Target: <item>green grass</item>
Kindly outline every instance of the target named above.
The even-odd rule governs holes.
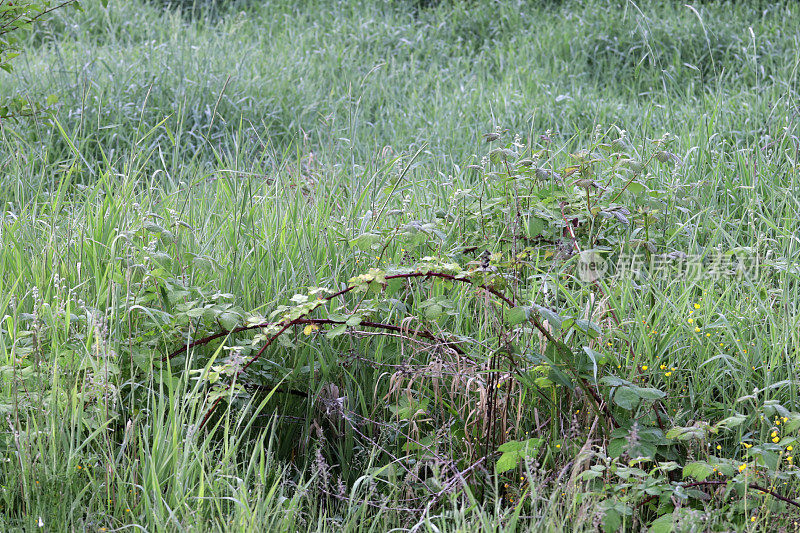
[[[62,530],[434,530],[594,530],[614,502],[634,510],[621,527],[635,530],[672,515],[675,530],[797,528],[796,508],[740,486],[749,481],[798,500],[798,469],[787,462],[789,439],[771,449],[774,416],[798,417],[798,261],[799,247],[798,84],[800,14],[792,3],[751,2],[683,4],[579,2],[441,2],[419,8],[412,2],[259,2],[204,6],[181,12],[158,2],[111,2],[107,10],[88,0],[83,12],[60,11],[29,37],[13,73],[0,76],[4,94],[60,96],[51,118],[0,124],[0,528]],[[545,305],[564,316],[591,317],[603,331],[596,341],[572,329],[561,338],[580,355],[584,345],[603,353],[599,373],[661,390],[665,430],[744,414],[748,422],[665,448],[658,461],[747,464],[732,498],[639,504],[646,495],[616,473],[628,463],[604,462],[614,436],[585,390],[535,380],[548,375],[537,331],[514,327],[470,288],[421,283],[387,297],[339,299],[317,318],[373,307],[369,320],[404,327],[396,336],[324,335],[297,326],[241,377],[251,389],[223,402],[201,429],[217,373],[229,384],[230,345],[252,357],[248,333],[160,362],[187,340],[218,331],[226,319],[266,316],[312,286],[339,290],[368,268],[393,269],[433,255],[467,266],[485,248],[506,254],[492,265],[517,277],[501,290],[523,302]],[[638,239],[656,244],[658,253],[751,249],[764,259],[759,279],[669,276],[588,284],[577,280],[574,260],[555,264],[549,244],[535,245],[520,271],[503,261],[526,244],[513,235],[532,198],[557,214],[557,200],[567,199],[581,224],[592,217],[573,187],[505,180],[511,168],[493,162],[476,171],[483,155],[519,135],[526,156],[540,149],[546,133],[557,150],[541,164],[563,171],[572,162],[567,154],[617,138],[612,125],[625,130],[644,161],[666,131],[683,165],[653,164],[647,183],[655,198],[632,194],[611,158],[597,165],[633,222],[610,248],[619,253]],[[502,442],[544,438],[539,456],[501,475],[493,474]],[[464,343],[463,360],[407,338],[421,324],[441,337],[457,334]],[[514,416],[481,412],[481,397],[493,388]],[[346,400],[343,419],[324,410],[331,383]],[[415,221],[438,230],[419,242],[395,229]],[[599,486],[577,476],[591,465],[610,465]],[[741,441],[780,455],[778,470],[743,447]],[[642,427],[656,423],[648,402],[628,415]],[[627,416],[608,386],[594,385],[619,418]],[[505,365],[504,342],[513,343],[520,375]],[[543,231],[562,239],[564,224],[556,215]],[[511,132],[487,146],[480,136],[499,127]],[[353,241],[365,234],[381,237],[374,250]],[[660,477],[640,465],[661,489],[681,479]],[[446,296],[441,318],[429,309]],[[411,445],[430,437],[423,452]],[[612,203],[598,192],[592,203]],[[755,468],[765,476],[744,479]]]

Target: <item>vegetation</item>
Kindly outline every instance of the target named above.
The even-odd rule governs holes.
[[[798,360],[799,247],[798,13],[791,3],[648,4],[591,2],[395,2],[145,3],[135,0],[53,11],[18,38],[14,70],[0,77],[5,97],[36,101],[53,92],[59,98],[23,121],[0,121],[0,423],[0,529],[5,530],[414,530],[795,531],[800,523]]]
[[[26,31],[30,30],[37,24],[41,24],[46,15],[57,9],[69,6],[80,6],[75,0],[69,0],[51,7],[47,0],[42,3],[38,3],[27,0],[19,0],[0,3],[0,69],[7,72],[11,72],[13,67],[12,60],[20,55],[21,49],[20,43]],[[54,95],[49,95],[44,102],[30,100],[25,95],[18,95],[12,98],[4,95],[0,99],[0,120],[18,119],[30,117],[55,103],[58,98]]]

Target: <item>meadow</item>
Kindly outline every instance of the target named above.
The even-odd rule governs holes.
[[[800,402],[798,255],[800,251],[800,13],[793,2],[471,1],[111,1],[85,0],[80,10],[65,6],[26,34],[12,73],[0,72],[0,95],[54,100],[36,116],[0,121],[0,531],[800,531]]]

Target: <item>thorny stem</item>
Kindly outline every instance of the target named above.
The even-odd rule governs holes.
[[[239,327],[226,332],[217,333],[203,338],[193,342],[181,348],[162,358],[162,361],[173,358],[194,347],[206,344],[218,338],[224,337],[228,335],[249,330],[265,328],[274,325],[274,323],[265,322],[248,326]],[[343,321],[336,321],[331,319],[311,318],[298,318],[291,322],[291,325],[308,324],[322,325],[326,324],[333,325],[340,325],[346,323]],[[436,341],[444,345],[451,345],[456,352],[463,355],[463,351],[454,343],[439,338],[427,330],[420,330],[413,332],[416,336]],[[383,329],[395,332],[402,332],[407,330],[398,326],[377,322],[363,321],[358,325],[379,329]]]
[[[416,272],[385,276],[385,280],[419,278],[437,278],[469,284],[490,293],[495,296],[511,308],[516,307],[516,303],[496,289],[488,286],[475,284],[471,280],[440,272]],[[271,336],[257,354],[250,359],[238,372],[242,373],[259,358],[276,339],[293,325],[304,323],[333,323],[338,324],[342,323],[326,319],[319,319],[297,318],[283,324],[278,332]],[[587,381],[576,375],[578,383],[584,391],[593,401],[592,406],[597,414],[602,410],[606,419],[615,427],[620,427],[613,415],[594,389]],[[195,346],[205,344],[213,340],[237,332],[264,327],[268,324],[259,324],[250,326],[245,326],[226,332],[218,333],[190,343],[162,359],[169,359]],[[557,346],[557,341],[549,331],[536,316],[531,316],[530,321],[550,342]],[[380,328],[395,331],[402,331],[400,327],[380,323],[362,322],[361,325]],[[327,302],[354,290],[356,286],[349,286],[339,291],[323,298]],[[201,421],[200,427],[203,427],[222,398],[218,398]],[[439,340],[429,332],[416,332],[419,336]]]
[[[747,488],[769,494],[779,500],[790,505],[800,508],[800,502],[781,495],[769,489],[753,483],[747,484]],[[699,486],[727,486],[730,482],[726,480],[724,481],[721,480],[717,481],[711,480],[713,481],[699,481],[682,485],[683,488],[687,488]],[[658,495],[651,495],[646,498],[637,504],[638,508],[658,497]]]

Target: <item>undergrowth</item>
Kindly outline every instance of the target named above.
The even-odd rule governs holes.
[[[141,4],[141,25],[130,24],[130,6],[112,3],[107,9],[89,2],[83,13],[62,13],[26,44],[38,53],[8,86],[23,92],[57,81],[64,89],[52,115],[2,128],[0,255],[0,415],[0,524],[4,529],[317,530],[797,530],[800,501],[795,449],[800,443],[797,342],[798,140],[790,6],[768,6],[750,31],[738,27],[750,7],[643,8],[624,3],[616,20],[591,4],[484,7],[468,2],[318,5],[330,18],[314,17],[294,6],[217,6],[205,16]],[[56,61],[81,61],[85,89],[47,69]],[[545,40],[522,31],[533,11],[549,18],[541,31],[566,36]],[[230,76],[229,65],[258,51],[251,75]],[[486,89],[469,102],[452,97],[454,87],[469,95],[473,85]],[[560,72],[567,58],[580,74],[580,84]],[[199,89],[184,67],[205,66]],[[265,88],[272,67],[288,74]],[[326,86],[333,70],[349,85]],[[168,44],[177,27],[186,40]],[[416,88],[398,81],[417,75]],[[528,74],[542,83],[530,92]]]

